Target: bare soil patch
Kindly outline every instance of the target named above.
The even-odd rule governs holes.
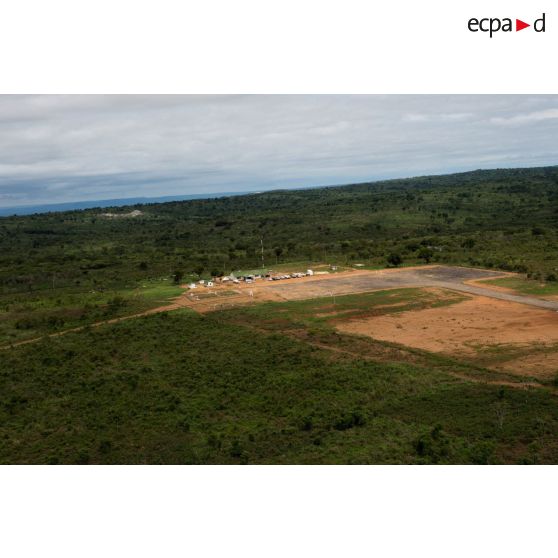
[[[478,297],[472,297],[465,301],[449,306],[370,317],[365,319],[339,320],[335,325],[341,332],[366,335],[379,340],[393,342],[429,351],[467,358],[474,361],[481,359],[489,366],[494,362],[493,368],[512,373],[546,378],[557,371],[558,353],[551,350],[558,341],[558,313],[507,301]],[[539,349],[533,353],[533,346]]]
[[[558,376],[558,350],[552,351],[544,351],[527,355],[497,364],[493,368],[502,372],[517,373],[528,376],[551,380]]]

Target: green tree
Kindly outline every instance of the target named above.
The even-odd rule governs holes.
[[[428,264],[431,260],[434,254],[431,248],[424,247],[422,248],[421,248],[418,254],[418,258],[423,260]]]
[[[403,261],[403,260],[400,254],[396,253],[391,253],[387,258],[387,262],[391,265],[396,267],[400,265]]]
[[[474,238],[466,238],[462,243],[462,247],[466,249],[471,249],[475,247],[476,241]]]

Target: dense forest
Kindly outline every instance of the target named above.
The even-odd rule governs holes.
[[[1,218],[0,223],[0,293],[28,292],[48,288],[89,289],[93,287],[112,288],[154,277],[168,276],[178,270],[183,274],[214,275],[261,265],[261,240],[266,262],[312,261],[385,265],[389,258],[395,263],[444,262],[517,271],[552,281],[558,264],[558,167],[478,171],[457,174],[292,191],[278,191],[231,197]],[[125,215],[135,210],[142,212],[134,218]],[[108,212],[122,217],[105,217]]]

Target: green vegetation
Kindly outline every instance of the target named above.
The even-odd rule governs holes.
[[[274,302],[219,311],[219,318],[232,324],[246,326],[260,332],[282,333],[318,347],[324,347],[362,358],[393,362],[405,362],[421,366],[429,371],[437,370],[474,380],[504,382],[520,386],[533,382],[534,378],[515,374],[511,375],[485,368],[501,361],[530,354],[555,351],[556,347],[548,345],[534,344],[529,347],[512,347],[505,345],[478,348],[474,358],[466,361],[440,354],[436,354],[394,343],[381,341],[362,336],[341,334],[337,328],[340,323],[353,320],[365,320],[371,317],[452,305],[467,299],[455,291],[405,288],[357,294],[278,303]]]
[[[0,292],[31,292],[48,288],[115,289],[149,278],[170,277],[178,271],[193,277],[224,273],[239,269],[261,269],[261,238],[263,238],[266,266],[294,262],[318,262],[351,265],[358,262],[370,266],[385,266],[390,255],[406,264],[432,262],[460,264],[539,274],[544,278],[558,269],[558,167],[543,168],[484,171],[307,190],[273,192],[224,198],[4,218],[0,219]],[[143,215],[130,219],[109,219],[99,216],[103,212],[125,213],[139,208]]]
[[[0,344],[3,345],[94,323],[137,313],[166,304],[184,291],[167,280],[148,280],[134,288],[123,288],[118,290],[81,292],[76,289],[64,289],[37,291],[29,293],[7,294],[0,296]]]
[[[334,266],[320,262],[305,260],[302,261],[294,261],[286,263],[281,263],[259,268],[245,268],[232,270],[235,276],[264,274],[268,273],[275,274],[281,273],[304,272],[310,268],[316,271],[326,271],[331,274],[360,268],[352,265],[340,265],[338,264]]]
[[[557,463],[558,408],[553,383],[537,388],[517,389],[529,379],[494,373],[476,365],[391,344],[338,333],[334,327],[336,320],[456,303],[463,298],[456,292],[441,296],[413,289],[286,303],[269,303],[200,315],[181,310],[91,328],[0,351],[0,463]],[[356,267],[364,269],[432,263],[458,264],[521,272],[526,279],[501,279],[495,283],[529,294],[558,295],[558,167],[486,171],[330,188],[265,193],[228,198],[0,218],[0,346],[136,313],[165,304],[180,293],[182,283],[236,271],[261,269],[261,238],[266,266],[278,271]],[[100,212],[124,213],[140,208],[143,214],[132,219],[106,219]],[[496,378],[507,385],[488,384]],[[499,355],[486,355],[487,362]]]
[[[417,288],[403,288],[350,295],[334,296],[287,302],[271,302],[223,311],[222,316],[237,323],[256,324],[267,329],[280,331],[286,328],[295,328],[299,326],[332,329],[332,323],[339,319],[362,319],[372,316],[422,309],[429,307],[439,307],[457,303],[467,298],[457,292],[447,291],[443,293]]]
[[[145,298],[141,285],[166,278],[170,286],[239,270],[256,272],[261,269],[261,238],[264,242],[265,267],[288,271],[335,264],[341,269],[358,265],[365,269],[433,263],[447,263],[517,271],[548,285],[544,294],[551,294],[558,272],[558,167],[484,171],[307,190],[273,192],[225,198],[0,218],[0,339],[0,344],[139,311],[158,304]],[[126,213],[139,208],[143,214],[132,219],[106,219],[100,213]]]
[[[248,325],[226,324],[221,313],[203,317],[180,310],[96,328],[0,353],[0,463],[478,463],[555,462],[557,458],[558,410],[554,395],[543,389],[527,391],[460,380],[432,366],[407,362],[374,361],[323,349],[279,333],[256,332]]]
[[[558,282],[554,280],[543,282],[534,279],[518,277],[507,277],[493,280],[481,281],[488,286],[493,285],[506,288],[511,289],[521,294],[540,296],[554,296],[558,295]]]

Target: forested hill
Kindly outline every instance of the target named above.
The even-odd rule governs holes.
[[[558,266],[558,166],[526,169],[482,170],[451,175],[433,176],[322,188],[272,192],[232,197],[31,215],[0,218],[0,287],[3,292],[19,292],[55,286],[82,289],[98,286],[106,287],[167,275],[176,271],[215,274],[259,265],[262,237],[267,262],[312,261],[382,265],[394,254],[405,263],[432,261],[508,269],[551,278]],[[142,214],[127,215],[136,209]]]

